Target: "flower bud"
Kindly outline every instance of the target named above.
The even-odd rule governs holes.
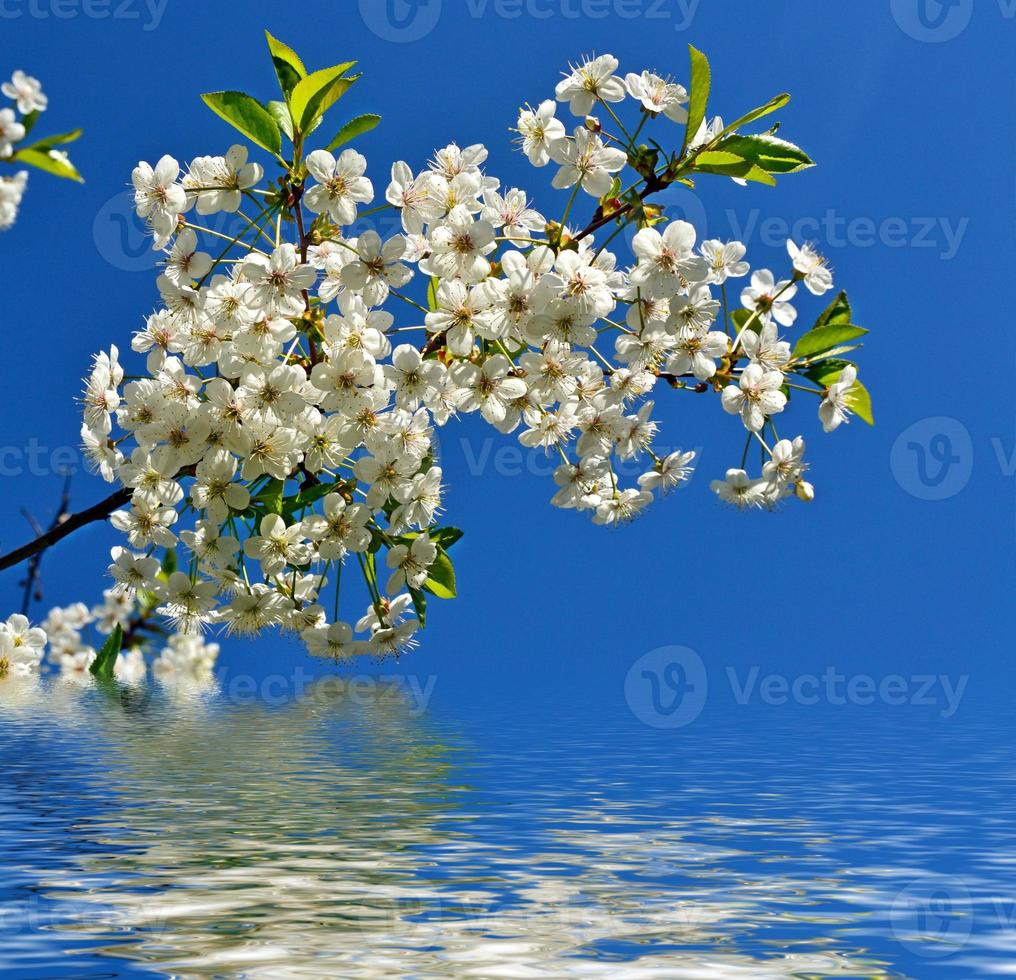
[[[601,124],[597,118],[593,116],[587,116],[584,120],[584,125],[586,129],[593,133],[599,133],[602,128]]]
[[[806,481],[801,480],[796,484],[795,491],[797,498],[802,501],[809,503],[813,501],[815,494],[813,485]]]

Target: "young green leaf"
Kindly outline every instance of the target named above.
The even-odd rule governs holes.
[[[775,186],[776,180],[767,172],[752,162],[727,151],[719,150],[715,151],[706,151],[698,155],[695,160],[695,171],[739,178],[764,184],[768,186]]]
[[[850,324],[852,319],[852,310],[846,292],[842,290],[827,308],[819,317],[815,325],[815,329],[832,324]]]
[[[346,72],[355,65],[355,60],[329,68],[316,71],[302,79],[295,87],[289,99],[293,119],[297,129],[303,133],[308,132],[312,123],[326,111],[350,86],[360,76],[344,77]]]
[[[114,679],[114,670],[117,658],[122,646],[123,638],[123,628],[118,624],[98,652],[89,670],[92,676],[101,681],[108,681]]]
[[[849,407],[856,415],[868,424],[874,426],[875,424],[873,413],[872,401],[870,393],[860,381],[856,381],[846,396],[846,400]]]
[[[444,549],[438,545],[437,556],[434,562],[430,567],[428,577],[423,585],[424,590],[441,599],[451,599],[456,597],[456,582],[453,564]]]
[[[293,139],[293,125],[289,107],[284,101],[273,100],[267,103],[266,107],[278,125],[282,133],[284,133],[291,142]]]
[[[812,167],[814,163],[806,153],[794,144],[767,134],[744,136],[727,136],[717,145],[717,149],[730,152],[756,165],[767,173],[789,174]]]
[[[255,500],[263,504],[267,512],[280,515],[283,513],[283,505],[285,485],[283,480],[273,479],[256,495]]]
[[[26,148],[17,151],[9,160],[27,164],[61,178],[69,179],[84,183],[83,179],[74,166],[63,152],[54,149],[46,151],[42,151],[31,148]]]
[[[427,296],[428,309],[435,312],[438,308],[437,290],[440,280],[436,277],[431,277],[428,285]]]
[[[374,114],[363,114],[347,122],[327,146],[327,151],[332,152],[349,141],[374,129],[381,122],[381,116]]]
[[[782,108],[790,102],[791,96],[787,93],[782,93],[765,104],[753,110],[726,126],[720,136],[725,136],[734,132],[739,128]]]
[[[698,131],[705,117],[711,83],[711,70],[707,57],[693,46],[689,45],[691,62],[689,106],[682,155]]]
[[[34,143],[22,147],[22,149],[33,149],[43,152],[47,152],[54,147],[60,145],[65,145],[75,141],[83,134],[83,129],[78,128],[69,132],[50,136],[42,139]]]
[[[287,519],[292,517],[301,509],[309,507],[326,496],[337,491],[343,485],[341,481],[315,484],[286,499],[283,504],[282,513]]]
[[[852,363],[846,360],[830,358],[809,367],[803,371],[805,376],[823,388],[826,388],[838,380],[843,370]]]
[[[849,324],[834,323],[825,326],[816,328],[804,334],[798,341],[793,352],[795,357],[812,357],[861,337],[869,333],[866,329]]]
[[[177,555],[175,547],[167,550],[161,563],[160,570],[158,577],[163,581],[168,581],[169,577],[177,570]]]
[[[306,77],[306,70],[299,56],[288,46],[274,37],[266,30],[265,34],[272,60],[283,94],[288,101],[293,90],[302,78]]]
[[[39,118],[40,114],[40,110],[34,110],[21,118],[21,123],[25,131],[25,138],[31,132]]]
[[[425,592],[407,585],[421,628],[426,626],[426,618],[427,598]]]
[[[204,93],[201,98],[214,112],[237,129],[253,142],[277,156],[281,150],[281,136],[279,124],[268,110],[252,97],[241,92],[231,91]]]
[[[431,530],[428,533],[429,539],[441,548],[447,550],[463,537],[463,532],[459,528],[453,527],[445,527]]]

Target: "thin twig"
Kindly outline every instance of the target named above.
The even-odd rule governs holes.
[[[91,523],[105,519],[114,511],[128,502],[133,491],[128,487],[123,487],[102,501],[85,510],[70,516],[27,544],[5,555],[0,558],[0,571],[13,567],[43,552],[73,532]]]
[[[39,589],[39,572],[43,554],[41,550],[31,558],[26,574],[21,613],[27,617],[33,597],[42,598]],[[49,529],[51,531],[55,530],[68,519],[69,515],[71,476],[66,475],[59,505]],[[34,517],[26,508],[22,508],[22,513],[38,537],[45,533]]]

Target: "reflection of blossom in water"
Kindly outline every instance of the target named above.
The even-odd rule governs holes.
[[[78,691],[79,713],[39,706],[36,724],[66,732],[79,755],[92,763],[78,770],[74,792],[55,793],[48,781],[64,777],[39,771],[19,785],[29,810],[36,798],[62,797],[76,836],[73,857],[61,867],[48,858],[36,870],[65,948],[87,947],[166,975],[185,977],[449,977],[752,978],[804,976],[889,976],[877,962],[825,936],[855,919],[852,910],[819,908],[844,883],[798,876],[728,873],[743,838],[756,843],[777,826],[716,818],[713,837],[698,840],[687,822],[624,800],[527,799],[525,834],[499,823],[510,815],[472,802],[472,792],[456,783],[452,766],[461,751],[445,744],[399,690],[380,686],[354,700],[335,685],[317,685],[305,699],[275,710],[229,707],[206,695],[170,702],[153,688],[108,697],[99,690]],[[804,928],[799,942],[769,949],[755,935],[788,920]],[[802,820],[797,831],[806,839],[811,832]]]
[[[219,645],[214,643],[206,643],[202,635],[176,634],[169,638],[167,645],[153,663],[153,674],[163,683],[168,685],[189,684],[201,687],[210,685],[213,676],[212,672],[219,653]]]
[[[41,681],[37,674],[10,674],[0,677],[0,718],[22,714],[29,715],[38,708],[43,695]]]

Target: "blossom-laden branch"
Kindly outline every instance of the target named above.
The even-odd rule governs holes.
[[[156,284],[163,304],[131,342],[146,369],[127,378],[117,346],[97,355],[86,383],[82,436],[93,467],[123,488],[98,508],[128,540],[112,553],[114,586],[91,616],[115,639],[80,657],[79,614],[57,611],[47,619],[64,664],[110,676],[122,632],[134,646],[158,636],[158,618],[183,635],[162,652],[178,665],[189,656],[207,666],[210,647],[193,638],[210,625],[248,636],[274,626],[298,634],[312,654],[344,660],[362,653],[398,656],[413,646],[432,599],[454,598],[457,583],[449,552],[462,533],[441,519],[445,487],[434,432],[460,414],[477,413],[499,431],[559,458],[552,504],[589,514],[598,525],[621,525],[692,474],[694,452],[656,452],[655,386],[719,396],[720,409],[739,420],[738,465],[711,486],[720,498],[742,508],[771,508],[788,499],[811,500],[803,438],[780,439],[775,422],[799,391],[818,396],[821,427],[832,432],[854,412],[870,420],[870,401],[846,355],[863,335],[842,292],[792,345],[780,335],[796,323],[799,286],[818,297],[832,290],[832,272],[814,248],[789,242],[789,274],[750,269],[743,243],[699,239],[692,224],[667,218],[658,194],[709,175],[766,185],[813,165],[807,153],[774,133],[743,130],[788,104],[780,95],[728,125],[706,115],[711,74],[704,55],[692,48],[689,88],[648,71],[621,76],[608,54],[567,71],[553,98],[519,112],[519,144],[534,167],[556,166],[553,186],[568,196],[558,219],[547,219],[522,188],[506,187],[485,169],[486,147],[446,145],[420,170],[396,161],[380,208],[360,212],[376,198],[365,157],[345,144],[378,125],[379,115],[357,115],[324,147],[304,153],[323,116],[355,84],[352,61],[310,73],[292,48],[267,36],[283,99],[266,103],[234,90],[207,94],[203,100],[282,170],[263,187],[264,168],[244,145],[192,161],[184,174],[171,155],[133,171],[136,207],[167,259]],[[350,569],[360,580],[367,611],[354,623],[341,616]],[[376,230],[351,231],[383,209],[398,216],[402,231],[384,240]],[[623,466],[635,460],[645,468],[634,486],[623,486]],[[424,342],[392,344],[401,331],[425,330]],[[222,213],[236,225],[212,230],[200,221]],[[556,116],[560,102],[578,119],[570,132]],[[752,273],[735,306],[727,288]],[[612,250],[627,242],[634,256],[630,266]],[[751,448],[757,448],[761,471],[746,470]]]
[[[81,182],[82,178],[64,151],[56,148],[75,141],[83,134],[81,129],[26,142],[41,114],[48,107],[48,98],[42,91],[41,82],[20,70],[15,70],[10,80],[0,85],[0,92],[15,104],[0,108],[0,164],[25,164],[56,176]],[[13,177],[0,176],[0,231],[10,228],[15,223],[28,178],[28,172],[20,169]]]

